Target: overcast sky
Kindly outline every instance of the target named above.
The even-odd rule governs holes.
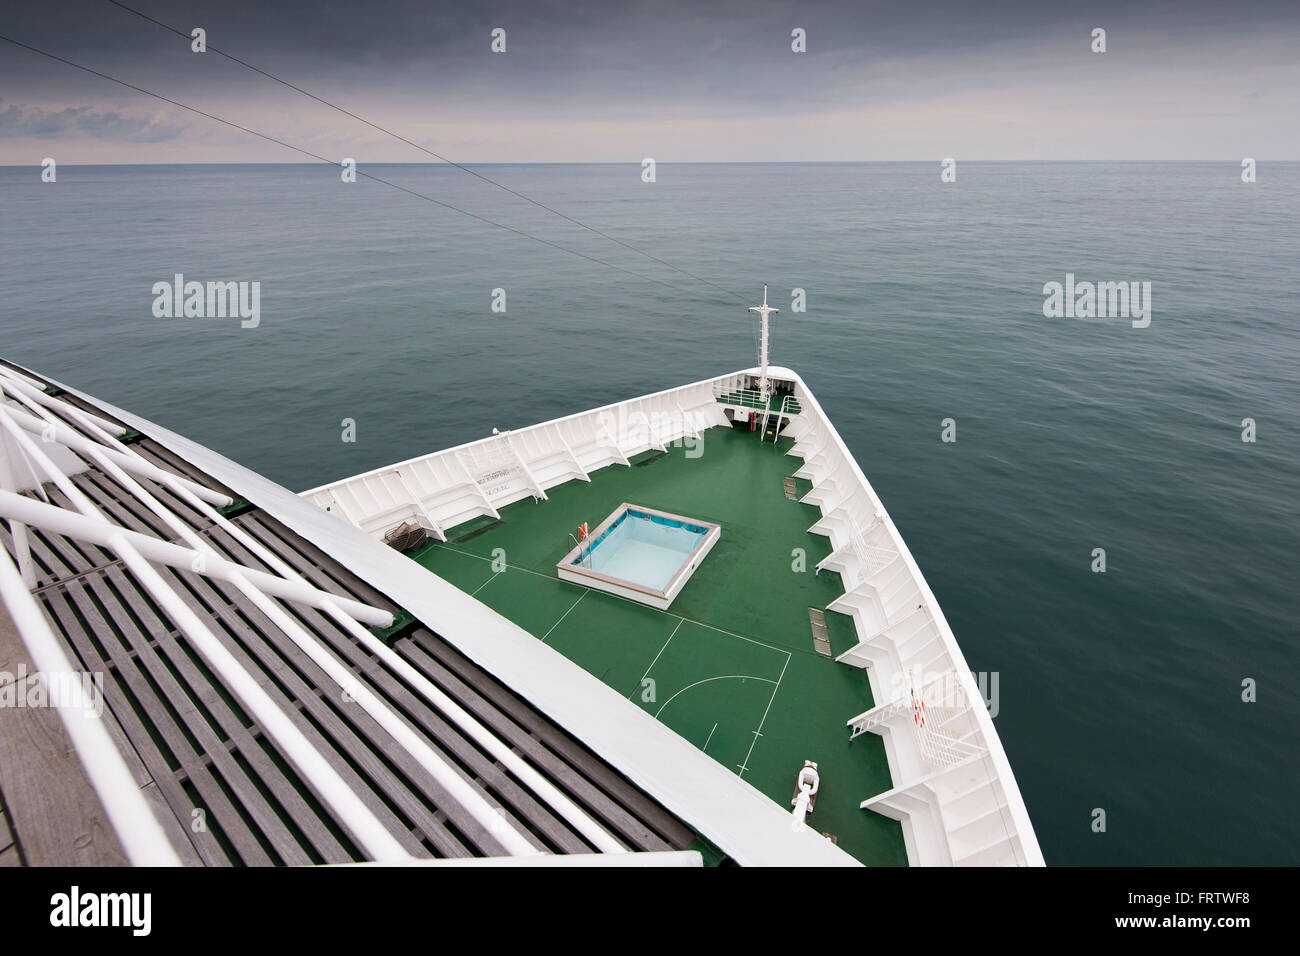
[[[185,32],[202,25],[210,43],[459,162],[811,161],[981,159],[1300,159],[1300,2],[1179,3],[861,2],[548,2],[544,0],[452,5],[416,0],[378,0],[328,7],[304,0],[123,1]],[[419,162],[429,157],[215,54],[191,53],[189,42],[104,0],[6,4],[0,33],[328,157],[354,156],[361,162]],[[296,162],[303,156],[0,41],[0,164],[29,165],[53,155],[62,163]],[[791,30],[807,30],[807,53],[791,52]],[[1095,27],[1106,29],[1107,53],[1090,52]],[[491,30],[506,30],[506,53],[491,53]]]

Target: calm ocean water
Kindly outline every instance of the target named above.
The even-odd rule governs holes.
[[[666,284],[657,284],[557,251],[365,180],[345,187],[327,166],[66,167],[46,186],[35,168],[0,168],[0,233],[4,247],[0,353],[183,433],[297,490],[471,439],[750,365],[756,360],[751,305],[767,281],[778,306],[773,360],[804,375],[885,502],[942,604],[973,670],[999,674],[998,727],[1050,864],[1300,863],[1297,549],[1300,545],[1300,164],[1260,164],[1258,183],[1242,185],[1235,162],[1203,163],[960,164],[957,184],[940,185],[938,164],[659,166],[657,184],[641,183],[639,166],[496,166],[487,175],[742,296],[733,299],[447,167],[370,167],[367,171]],[[1152,325],[1043,318],[1042,285],[1073,272],[1080,280],[1152,282]],[[244,330],[235,319],[155,319],[150,286],[181,272],[189,279],[261,281],[261,327]],[[789,312],[790,288],[807,289],[807,313]],[[341,419],[357,420],[357,444],[340,442]],[[957,443],[940,442],[940,421],[957,420]],[[488,309],[496,287],[507,290],[506,315]],[[1093,548],[1106,549],[1107,573],[1090,572]],[[1242,703],[1242,679],[1258,681],[1258,702]],[[1241,420],[1257,421],[1258,442],[1242,443]],[[1106,833],[1091,831],[1094,807],[1107,811]]]

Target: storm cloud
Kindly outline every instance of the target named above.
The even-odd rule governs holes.
[[[0,138],[24,137],[53,139],[86,136],[112,141],[135,143],[157,143],[173,140],[182,135],[184,127],[155,114],[126,114],[115,111],[102,111],[88,105],[64,108],[54,112],[35,107],[23,107],[0,100]]]
[[[465,162],[624,161],[756,161],[928,159],[951,155],[973,159],[1220,159],[1250,155],[1277,159],[1300,158],[1300,131],[1280,118],[1300,114],[1300,9],[1293,3],[996,3],[721,2],[501,2],[484,5],[390,0],[346,4],[122,0],[179,32],[171,32],[106,0],[73,0],[53,6],[26,5],[6,12],[0,33],[318,153],[387,162],[426,161],[428,156],[214,53],[192,53],[188,33],[201,26],[212,45],[418,142]],[[48,138],[80,143],[91,162],[289,162],[302,156],[19,48],[0,42],[1,163],[30,163]],[[506,30],[506,52],[489,49],[495,28]],[[806,31],[806,53],[790,49],[795,28]],[[1106,30],[1107,52],[1092,52],[1091,35]]]

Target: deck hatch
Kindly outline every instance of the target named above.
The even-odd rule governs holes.
[[[818,654],[829,657],[834,656],[829,640],[827,627],[824,612],[820,609],[809,606],[808,612],[814,647]]]

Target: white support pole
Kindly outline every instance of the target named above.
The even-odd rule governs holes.
[[[448,540],[440,524],[431,512],[423,504],[420,497],[405,479],[400,470],[394,469],[393,474],[399,485],[410,501],[430,523],[431,529],[438,538],[444,542]]]
[[[557,425],[555,430],[555,434],[558,438],[578,473],[580,479],[587,482],[591,481],[590,476],[584,468]]]
[[[393,614],[351,599],[329,594],[301,581],[286,579],[205,554],[199,551],[116,526],[98,517],[93,518],[5,491],[0,491],[0,516],[115,550],[111,542],[119,538],[150,561],[233,583],[237,574],[245,574],[254,585],[275,597],[323,609],[327,600],[335,601],[357,620],[370,626],[389,627],[393,622]]]
[[[169,619],[185,633],[194,646],[308,782],[319,792],[364,850],[377,860],[396,859],[408,856],[404,848],[255,679],[136,549],[133,541],[164,543],[104,522],[95,506],[12,419],[5,407],[0,404],[0,424],[15,437],[46,474],[82,514],[78,515],[7,492],[0,492],[0,506],[10,518],[12,506],[25,502],[43,512],[54,512],[94,526],[103,525],[113,531],[102,544],[118,556]],[[201,552],[187,552],[197,557]]]
[[[509,746],[424,676],[421,672],[336,606],[324,609],[391,670],[470,736],[522,782],[531,789],[603,852],[627,852],[602,827],[514,752]],[[242,528],[219,515],[213,515],[215,520],[254,555],[285,577],[298,577],[296,571]]]
[[[769,396],[768,366],[769,334],[769,315],[780,311],[767,305],[767,287],[765,283],[763,302],[760,307],[749,307],[748,311],[756,312],[760,315],[761,323],[760,354],[760,396],[766,409]]]
[[[61,694],[55,703],[61,720],[95,790],[131,863],[136,866],[180,866],[181,862],[100,718],[96,703],[86,698],[82,681],[62,680],[59,688],[66,688],[68,700]],[[0,547],[0,594],[42,679],[61,676],[81,677],[83,672],[72,667],[38,604],[24,585],[7,553]]]
[[[549,500],[546,493],[529,468],[526,462],[516,449],[510,437],[512,433],[508,430],[499,434],[504,440],[506,445],[524,475],[535,491],[535,497],[541,500]]]
[[[232,583],[385,730],[490,833],[514,856],[540,852],[520,834],[507,824],[499,812],[455,770],[436,754],[429,745],[317,640],[264,593],[253,585],[245,574],[235,571]],[[213,560],[222,560],[212,546],[102,453],[91,451],[91,458],[195,549]]]
[[[24,585],[30,589],[36,587],[36,577],[31,557],[26,525],[19,521],[10,521],[10,530],[14,544],[20,577]],[[17,485],[8,458],[0,453],[0,490],[17,493]]]
[[[7,384],[31,398],[34,402],[48,408],[57,409],[62,406],[75,407],[64,401],[47,393],[42,389],[34,385],[24,376],[18,376],[8,369],[0,367],[0,373],[5,379]],[[97,427],[115,437],[119,437],[125,433],[125,429],[121,426],[106,420],[83,410],[77,410],[95,423]]]
[[[10,407],[8,412],[16,423],[27,431],[66,446],[74,452],[82,453],[88,448],[101,447],[63,424],[42,419]],[[100,449],[122,467],[138,476],[157,481],[169,473],[141,457],[112,448]],[[232,503],[231,498],[205,486],[179,476],[175,476],[200,497],[221,508]],[[4,383],[0,388],[0,396],[4,395],[11,383]],[[14,397],[21,402],[25,398],[15,391]]]
[[[623,853],[625,848],[578,806],[530,766],[506,744],[331,600],[322,607],[359,641],[440,710],[592,842],[603,853]],[[364,687],[359,687],[353,676],[298,625],[262,595],[245,592],[252,600],[386,729],[502,843],[507,852],[521,856],[537,854],[537,850],[505,824],[504,818],[465,783],[416,735]],[[215,522],[259,559],[285,578],[309,585],[295,570],[240,527],[197,498],[168,472],[169,486],[185,502]],[[213,554],[211,547],[137,483],[99,456],[96,461],[195,547]],[[82,416],[77,408],[60,409],[101,440],[117,443]]]

